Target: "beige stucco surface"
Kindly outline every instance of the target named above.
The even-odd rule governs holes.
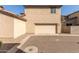
[[[39,25],[35,26],[35,35],[51,35],[56,34],[56,26],[54,25],[46,25],[48,26],[44,25]]]
[[[15,43],[19,42],[18,38],[17,40],[13,40],[16,38],[26,33],[26,22],[25,22],[13,17],[11,17],[7,15],[0,13],[0,41],[2,41],[4,43]]]
[[[3,14],[0,14],[0,37],[16,37],[25,33],[26,29],[26,24],[25,26],[26,22],[20,20],[13,17],[7,16]]]
[[[69,28],[71,28],[70,32],[71,30],[71,34],[75,34],[79,35],[79,26],[72,26]]]
[[[26,15],[27,16],[23,17],[27,19],[26,26],[27,30],[25,31],[28,33],[34,33],[35,31],[35,24],[33,23],[55,23],[59,26],[56,28],[58,28],[57,32],[60,33],[61,33],[61,9],[59,8],[56,9],[56,14],[52,14],[51,11],[52,10],[48,7],[42,8],[38,6],[37,8],[29,7],[25,9],[25,13]]]
[[[0,37],[13,37],[13,18],[11,17],[0,13]]]
[[[26,33],[26,22],[16,19],[14,19],[14,38],[16,38]]]

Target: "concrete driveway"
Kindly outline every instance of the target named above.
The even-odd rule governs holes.
[[[32,36],[19,48],[22,50],[26,52],[32,52],[45,53],[79,53],[79,36],[69,36],[63,35],[65,36],[61,35],[60,36],[58,35],[54,36],[56,35],[52,36]]]

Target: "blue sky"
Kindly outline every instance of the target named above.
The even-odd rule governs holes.
[[[11,11],[11,12],[16,14],[19,15],[19,14],[24,12],[24,7],[21,5],[4,5],[4,8],[9,11]]]
[[[79,5],[64,5],[61,10],[62,10],[62,15],[67,15],[76,11],[79,11]]]
[[[4,5],[4,8],[7,10],[19,15],[20,13],[24,12],[24,7],[21,5]],[[62,15],[67,15],[74,12],[79,10],[79,5],[65,5],[63,6],[62,7]]]

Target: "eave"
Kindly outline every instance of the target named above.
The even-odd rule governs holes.
[[[32,7],[30,8],[34,7],[32,8],[42,7],[40,8],[44,7],[42,8],[47,7],[45,8],[50,7],[57,8],[61,8],[63,6],[61,5],[24,5],[25,9],[27,7]]]
[[[19,16],[8,11],[4,10],[0,10],[0,13],[4,14],[8,16],[16,18],[23,21],[26,21],[26,19]]]

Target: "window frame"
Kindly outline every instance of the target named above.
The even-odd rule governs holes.
[[[56,8],[51,7],[53,8],[51,8],[51,13],[54,14],[56,14]]]

